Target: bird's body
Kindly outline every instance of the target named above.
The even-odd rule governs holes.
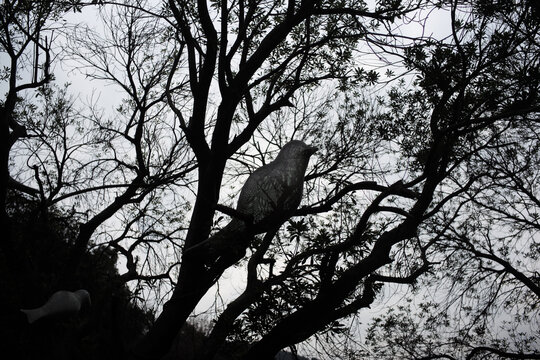
[[[216,256],[220,256],[223,251],[228,248],[233,251],[237,248],[244,249],[254,235],[272,230],[279,226],[291,216],[300,204],[302,197],[304,178],[308,163],[311,156],[317,149],[297,140],[292,140],[284,146],[274,161],[255,170],[247,179],[240,193],[236,208],[236,210],[246,218],[233,218],[228,225],[204,242],[189,249],[185,252],[208,243],[211,252]],[[235,244],[231,243],[234,238]]]
[[[29,323],[32,323],[42,318],[60,315],[74,315],[78,313],[84,305],[89,306],[91,301],[88,291],[82,289],[74,292],[62,290],[58,291],[51,295],[51,296],[43,306],[33,309],[21,309],[22,312],[26,314]]]
[[[284,146],[274,161],[254,171],[247,180],[242,189],[237,204],[237,211],[252,217],[253,225],[256,233],[265,232],[289,218],[297,208],[301,202],[305,172],[311,155],[315,152],[316,148],[308,146],[301,141],[293,140]],[[236,218],[232,221],[241,221]]]

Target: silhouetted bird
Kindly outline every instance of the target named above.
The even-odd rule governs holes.
[[[43,306],[33,309],[21,309],[22,312],[26,314],[29,323],[33,323],[41,318],[62,315],[74,315],[78,313],[83,306],[90,306],[91,302],[89,292],[83,289],[82,289],[73,292],[62,290],[55,292],[47,301]]]
[[[274,161],[257,169],[249,176],[240,193],[236,209],[244,218],[235,217],[222,229],[207,240],[186,250],[186,254],[193,249],[208,244],[211,252],[218,256],[220,252],[224,250],[229,246],[235,246],[230,242],[236,236],[235,242],[245,249],[253,235],[276,229],[280,225],[292,215],[301,202],[305,172],[310,158],[317,148],[310,146],[299,140],[292,140],[283,147]]]

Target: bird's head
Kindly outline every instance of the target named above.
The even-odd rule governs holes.
[[[310,146],[299,140],[292,140],[283,146],[277,158],[292,159],[302,159],[309,160],[310,156],[314,154],[318,149],[318,147]]]
[[[90,307],[91,305],[91,300],[90,295],[88,291],[83,289],[81,289],[74,292],[74,293],[77,297],[82,305],[86,307]]]

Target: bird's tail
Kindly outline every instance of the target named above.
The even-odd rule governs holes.
[[[43,317],[45,315],[43,312],[42,308],[37,308],[35,309],[21,309],[20,311],[24,313],[27,316],[28,322],[29,323],[31,324],[36,321]]]
[[[243,221],[233,219],[232,221],[219,231],[202,242],[185,250],[184,254],[192,253],[195,251],[205,251],[209,254],[211,258],[221,255],[222,253],[232,249],[243,247],[244,243],[249,242],[249,235],[247,235],[247,227]]]
[[[220,236],[229,237],[235,235],[240,234],[246,231],[247,227],[244,221],[236,219],[232,219],[226,226],[213,236],[220,235]]]
[[[246,242],[250,236],[247,232],[247,227],[243,221],[235,219],[232,219],[225,227],[215,234],[208,239],[209,244],[210,248],[221,252],[226,249],[231,247],[240,247],[247,246]]]
[[[240,220],[233,219],[229,224],[208,239],[208,262],[214,266],[225,268],[237,262],[245,256],[246,250],[253,239],[254,235],[249,230],[245,223]]]

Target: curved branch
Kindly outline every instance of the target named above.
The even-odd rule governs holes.
[[[330,211],[332,210],[332,205],[339,201],[342,198],[349,193],[360,190],[369,190],[385,192],[386,196],[391,195],[396,195],[411,199],[415,199],[418,197],[418,193],[409,189],[404,185],[394,184],[390,186],[386,186],[380,185],[373,181],[363,181],[356,183],[347,185],[336,193],[335,195],[325,200],[321,201],[322,205],[314,205],[303,207],[295,212],[294,216],[302,216]]]

